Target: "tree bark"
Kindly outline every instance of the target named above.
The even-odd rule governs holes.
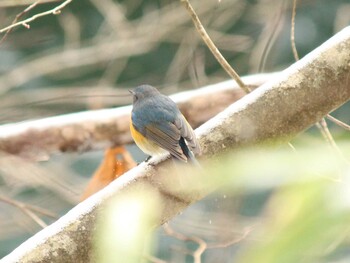
[[[290,67],[272,81],[268,82],[229,107],[196,130],[203,150],[203,158],[209,158],[240,146],[274,139],[289,138],[306,129],[319,120],[325,115],[348,101],[350,97],[350,27],[348,27],[295,64]],[[167,166],[167,158],[151,158],[152,165],[143,163],[127,173],[98,193],[72,209],[69,213],[22,244],[8,256],[4,258],[2,262],[87,262],[94,258],[91,252],[92,232],[95,227],[95,218],[100,207],[113,196],[121,195],[134,187],[141,187],[145,185],[160,195],[163,206],[162,215],[159,224],[169,220],[191,204],[206,195],[211,190],[206,187],[198,187],[196,191],[192,190],[190,194],[185,194],[181,191],[176,191],[175,182],[190,176],[184,175],[169,176]],[[202,184],[200,176],[196,178],[198,185]]]

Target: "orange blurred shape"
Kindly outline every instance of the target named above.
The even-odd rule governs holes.
[[[136,166],[136,163],[128,152],[122,145],[121,147],[110,148],[105,151],[104,159],[96,171],[85,190],[81,197],[81,202],[87,198],[98,191],[123,174],[132,168]]]

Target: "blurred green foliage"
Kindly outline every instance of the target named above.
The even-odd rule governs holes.
[[[282,149],[254,147],[223,156],[220,160],[206,163],[205,169],[190,177],[183,177],[186,190],[190,193],[199,187],[198,182],[205,182],[209,185],[219,187],[216,193],[195,205],[202,213],[198,215],[192,211],[188,211],[179,217],[185,218],[187,225],[175,218],[176,226],[175,234],[166,230],[164,235],[154,232],[159,244],[158,249],[149,250],[150,242],[144,240],[157,213],[154,209],[160,206],[157,196],[149,196],[147,190],[138,189],[126,197],[122,196],[120,201],[114,201],[109,211],[114,216],[102,217],[102,228],[96,233],[104,240],[108,240],[108,246],[102,255],[110,255],[102,262],[139,262],[149,257],[151,252],[155,256],[171,262],[193,262],[197,248],[205,244],[205,248],[200,255],[201,261],[194,262],[260,262],[264,263],[319,262],[347,262],[350,258],[350,251],[345,252],[343,248],[349,245],[349,228],[348,223],[350,215],[349,196],[349,162],[341,158],[334,158],[327,145],[319,145],[313,148],[301,147],[296,153],[287,147]],[[232,206],[228,209],[217,209],[218,216],[213,210],[208,214],[208,206],[201,208],[197,207],[216,199],[226,191],[230,193],[229,201]],[[245,215],[234,202],[241,199],[241,206],[255,195],[256,215]],[[136,209],[130,213],[119,209],[127,204],[126,198],[132,200],[131,205],[135,199],[142,210]],[[117,230],[122,226],[117,220],[127,220],[139,223],[126,231]],[[210,258],[221,257],[218,251],[213,251],[213,247],[232,252],[218,261],[214,261]],[[218,220],[226,215],[230,220],[225,224],[210,226],[212,220]],[[347,142],[338,144],[347,157],[350,152],[350,146]],[[136,211],[142,211],[140,220],[128,219]],[[131,236],[136,239],[130,247],[125,248],[125,243]],[[258,193],[268,193],[270,194],[262,200]],[[147,250],[140,249],[140,242],[144,242]],[[123,256],[126,251],[133,254],[128,257]],[[202,223],[201,228],[195,224],[199,221]],[[139,228],[143,229],[136,232],[131,230]],[[182,254],[183,258],[179,260],[177,256]],[[225,202],[220,200],[216,206]],[[335,257],[339,261],[331,261]],[[112,220],[112,225],[106,224]],[[215,241],[211,240],[216,234]],[[195,216],[202,216],[200,220]],[[107,235],[112,232],[116,235]],[[209,224],[203,225],[207,220]]]

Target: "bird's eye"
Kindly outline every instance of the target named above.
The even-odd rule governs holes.
[[[135,103],[138,99],[137,95],[134,94],[133,97],[133,103]]]

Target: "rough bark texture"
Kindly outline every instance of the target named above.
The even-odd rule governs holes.
[[[203,148],[203,157],[211,157],[238,146],[283,137],[290,137],[304,130],[317,121],[324,115],[345,103],[350,97],[350,27],[345,29],[330,40],[282,73],[282,75],[246,96],[200,127],[197,131],[200,137],[200,142]],[[156,192],[160,194],[163,204],[163,213],[159,224],[170,219],[192,203],[206,195],[211,189],[200,187],[185,194],[178,187],[184,178],[192,178],[187,175],[169,176],[166,157],[151,160],[152,166],[144,163],[133,169],[98,193],[71,210],[68,214],[24,243],[1,262],[88,262],[93,259],[91,252],[91,241],[96,215],[101,206],[112,196],[121,195],[132,188],[147,185]],[[196,184],[201,185],[200,177],[196,177]]]
[[[129,130],[129,125],[131,106],[119,108],[84,112],[32,121],[15,124],[4,125],[0,126],[0,151],[21,156],[27,158],[35,160],[46,160],[52,153],[72,151],[84,151],[111,146],[123,145],[132,142]],[[224,109],[232,103],[246,94],[238,88],[234,81],[227,81],[221,83],[196,90],[177,94],[171,97],[178,103],[180,109],[186,117],[193,127],[197,127]],[[262,74],[244,78],[247,84],[258,86],[277,75],[275,74]]]

